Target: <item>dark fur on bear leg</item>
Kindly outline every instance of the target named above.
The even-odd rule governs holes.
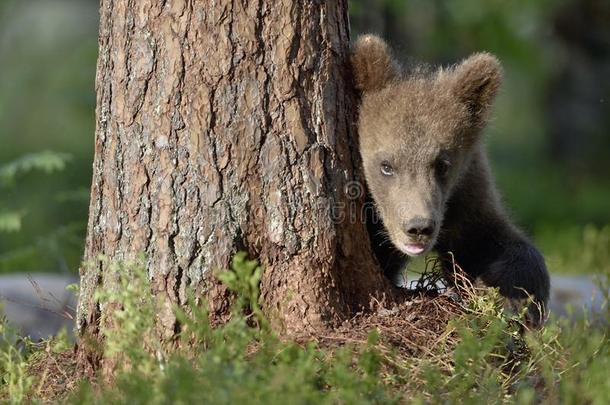
[[[454,252],[455,262],[472,278],[478,278],[488,286],[498,288],[501,295],[507,298],[513,306],[522,307],[521,304],[529,299],[534,301],[528,305],[527,321],[534,326],[541,326],[546,316],[546,306],[549,297],[550,283],[549,275],[543,258],[539,251],[519,232],[509,224],[498,221],[494,226],[488,227],[481,223],[477,224],[463,224],[457,238],[450,239],[446,238],[437,246],[439,253]]]
[[[550,280],[543,257],[535,247],[526,240],[521,240],[506,246],[503,253],[489,266],[488,270],[479,276],[489,286],[498,287],[501,294],[515,303],[523,302],[529,299],[533,299],[528,308],[527,319],[535,325],[540,325],[544,322],[550,287]]]
[[[486,285],[499,288],[501,294],[513,303],[532,297],[534,301],[528,308],[528,321],[534,325],[541,325],[545,318],[550,285],[549,277],[543,257],[539,252],[517,227],[513,225],[505,213],[494,186],[484,150],[479,150],[465,175],[448,202],[443,225],[436,247],[440,254],[453,252],[456,263],[472,278],[480,278]]]

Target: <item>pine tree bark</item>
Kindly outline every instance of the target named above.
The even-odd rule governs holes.
[[[97,260],[101,254],[111,261],[130,261],[143,252],[154,292],[169,309],[159,316],[160,326],[170,339],[177,327],[170,306],[185,304],[187,286],[208,299],[214,316],[222,317],[228,306],[228,296],[211,275],[214,270],[227,268],[232,255],[241,250],[260,260],[265,269],[261,287],[263,309],[288,333],[315,332],[335,324],[393,292],[374,261],[365,227],[358,216],[364,200],[354,121],[355,107],[347,56],[349,40],[346,0],[326,1],[284,0],[272,2],[223,0],[211,2],[202,1],[102,0],[98,69],[95,156],[85,260],[90,265],[81,268],[81,292],[76,324],[82,334],[97,335],[101,310],[93,293],[103,282],[107,263]]]

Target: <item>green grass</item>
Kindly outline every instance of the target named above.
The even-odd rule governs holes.
[[[553,322],[541,330],[524,330],[519,317],[503,310],[497,292],[491,291],[462,294],[463,311],[445,326],[432,354],[410,356],[387,340],[378,330],[372,329],[367,339],[339,346],[287,341],[274,334],[258,307],[258,282],[262,269],[242,255],[235,257],[230,275],[222,278],[237,295],[230,322],[212,329],[204,305],[196,305],[193,299],[186,308],[174,310],[182,326],[176,350],[169,350],[156,333],[154,320],[158,305],[151,294],[145,270],[138,263],[112,266],[113,286],[97,293],[101,304],[117,307],[113,315],[114,328],[103,318],[101,325],[106,344],[102,351],[116,379],[110,385],[102,380],[77,382],[78,387],[66,396],[54,399],[62,403],[164,403],[366,404],[419,403],[444,404],[517,403],[607,404],[610,399],[610,382],[606,376],[610,361],[610,343],[606,330],[610,317],[607,295],[603,312],[592,318],[573,322]],[[27,373],[31,364],[50,352],[66,352],[66,343],[61,338],[36,346],[26,342],[17,348],[16,341],[5,328],[1,331],[6,337],[0,350],[0,399],[12,403],[50,400],[43,389],[53,383],[38,367],[36,373]]]
[[[586,274],[593,275],[610,274],[610,225],[599,227],[589,225],[584,227],[576,226],[558,229],[554,226],[542,227],[536,232],[536,240],[543,251],[549,268],[553,273],[570,274]]]

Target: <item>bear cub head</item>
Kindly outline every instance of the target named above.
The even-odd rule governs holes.
[[[477,53],[451,68],[432,71],[416,69],[406,75],[393,58],[385,42],[372,34],[359,37],[353,49],[351,60],[357,89],[361,91],[361,103],[359,111],[359,142],[367,184],[392,243],[401,251],[410,256],[422,255],[433,248],[440,231],[447,201],[468,169],[472,158],[481,144],[481,132],[486,122],[502,77],[501,66],[495,57],[486,53]]]

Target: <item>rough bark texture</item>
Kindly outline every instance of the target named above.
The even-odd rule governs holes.
[[[290,333],[311,332],[340,322],[391,290],[373,260],[365,227],[353,214],[359,212],[364,196],[356,182],[362,179],[354,129],[354,101],[347,60],[348,40],[347,1],[204,1],[102,0],[99,57],[97,77],[97,122],[94,171],[85,259],[92,264],[81,269],[82,287],[77,319],[80,332],[96,335],[100,310],[92,293],[103,282],[106,265],[96,259],[102,254],[112,261],[127,261],[144,252],[155,293],[169,304],[184,304],[187,285],[209,299],[214,315],[221,316],[227,307],[227,295],[210,277],[213,270],[227,268],[230,258],[241,249],[263,264],[262,298],[265,311]],[[158,318],[168,338],[174,333],[176,321],[169,310]]]

